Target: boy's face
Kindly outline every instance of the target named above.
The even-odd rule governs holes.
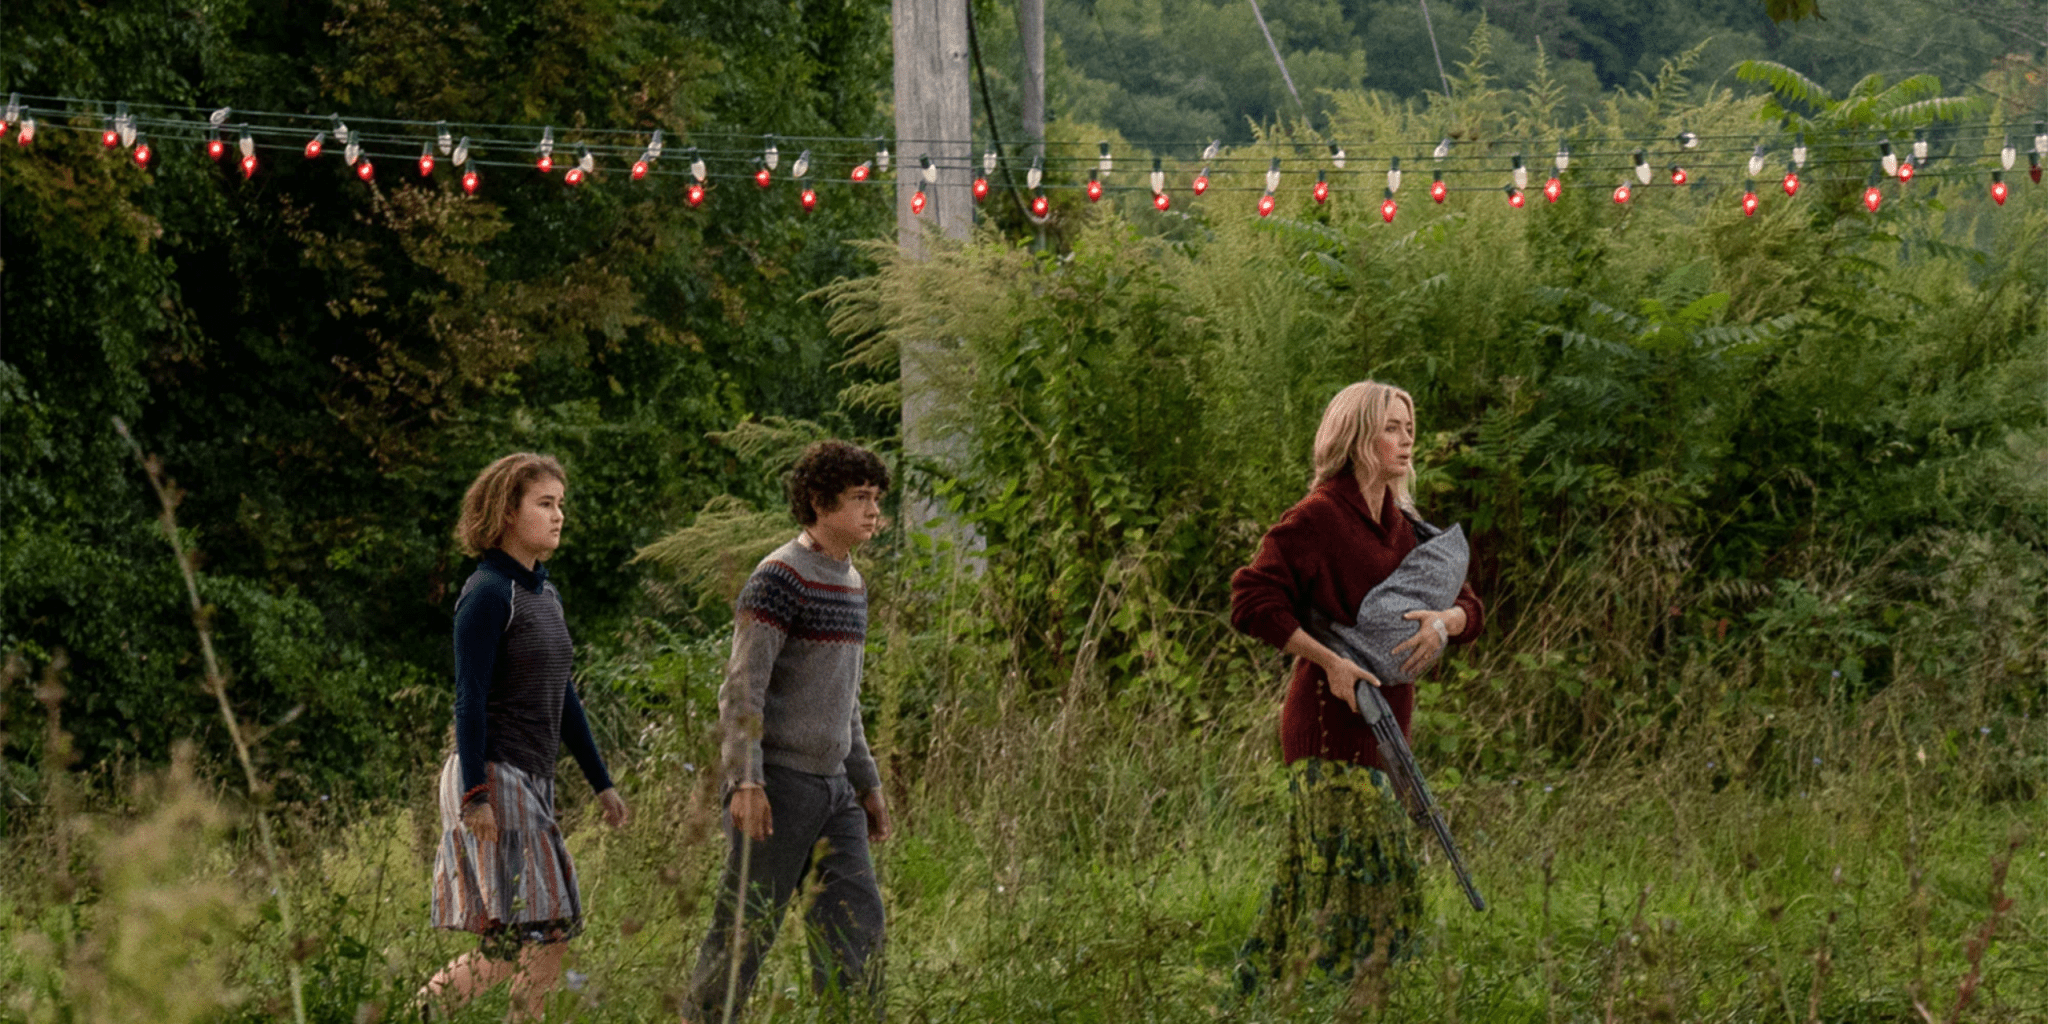
[[[881,502],[884,490],[873,485],[857,485],[846,489],[839,494],[835,507],[828,509],[820,506],[814,532],[827,533],[848,545],[856,545],[872,538],[882,528]]]

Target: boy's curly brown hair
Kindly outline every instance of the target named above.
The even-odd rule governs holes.
[[[805,449],[787,478],[787,493],[792,514],[804,526],[815,525],[820,507],[828,512],[837,509],[841,495],[849,488],[870,484],[886,492],[890,485],[890,473],[880,457],[868,450],[844,441],[827,440],[813,443]]]

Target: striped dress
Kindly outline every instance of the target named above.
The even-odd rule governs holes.
[[[573,651],[559,595],[541,564],[531,571],[499,550],[487,551],[457,600],[455,630],[457,751],[444,762],[437,787],[442,830],[433,877],[432,921],[436,927],[483,934],[487,947],[506,953],[527,942],[561,941],[582,931],[582,912],[574,866],[555,818],[555,766],[563,747],[568,747],[596,792],[612,787],[571,678]],[[484,801],[490,803],[500,832],[497,842],[482,842],[461,822],[464,806]]]

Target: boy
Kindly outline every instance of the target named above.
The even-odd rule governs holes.
[[[856,993],[879,1010],[884,913],[867,845],[887,839],[892,825],[862,725],[858,702],[866,624],[866,598],[862,578],[850,561],[851,551],[881,528],[880,501],[889,484],[888,470],[874,453],[842,441],[823,441],[809,446],[788,478],[789,500],[803,532],[761,561],[738,597],[732,655],[719,699],[730,852],[710,930],[701,947],[683,1019],[701,1024],[715,1024],[743,1006],[788,901],[815,865],[823,887],[807,919],[831,954],[812,945],[813,989]],[[734,910],[743,883],[746,889],[744,922],[735,936]]]

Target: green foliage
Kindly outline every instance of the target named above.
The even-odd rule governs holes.
[[[334,162],[270,161],[246,184],[190,152],[197,140],[154,138],[165,158],[148,174],[100,152],[88,137],[54,127],[0,165],[7,265],[0,288],[14,338],[0,366],[0,499],[11,512],[0,532],[0,646],[42,660],[68,650],[76,674],[71,721],[86,763],[163,758],[174,736],[202,737],[217,758],[225,739],[197,683],[196,651],[141,477],[108,426],[119,415],[182,483],[243,714],[282,727],[265,747],[295,798],[345,785],[377,790],[436,755],[446,688],[448,612],[468,568],[449,535],[463,488],[477,469],[508,450],[549,450],[572,476],[570,540],[554,564],[578,636],[600,640],[668,598],[642,590],[634,553],[718,494],[772,497],[774,490],[702,438],[748,414],[818,416],[831,402],[839,353],[818,306],[789,298],[863,267],[845,239],[881,232],[889,214],[881,205],[839,204],[799,221],[771,202],[726,195],[716,218],[694,215],[668,185],[564,190],[534,176],[494,174],[474,199],[446,180],[364,185]],[[739,130],[865,135],[884,124],[887,5],[755,6],[742,16],[692,5],[630,0],[565,0],[521,7],[354,0],[331,6],[27,3],[10,8],[10,49],[0,60],[0,91],[470,122],[550,123],[571,147],[586,126],[663,128],[674,146]]]

